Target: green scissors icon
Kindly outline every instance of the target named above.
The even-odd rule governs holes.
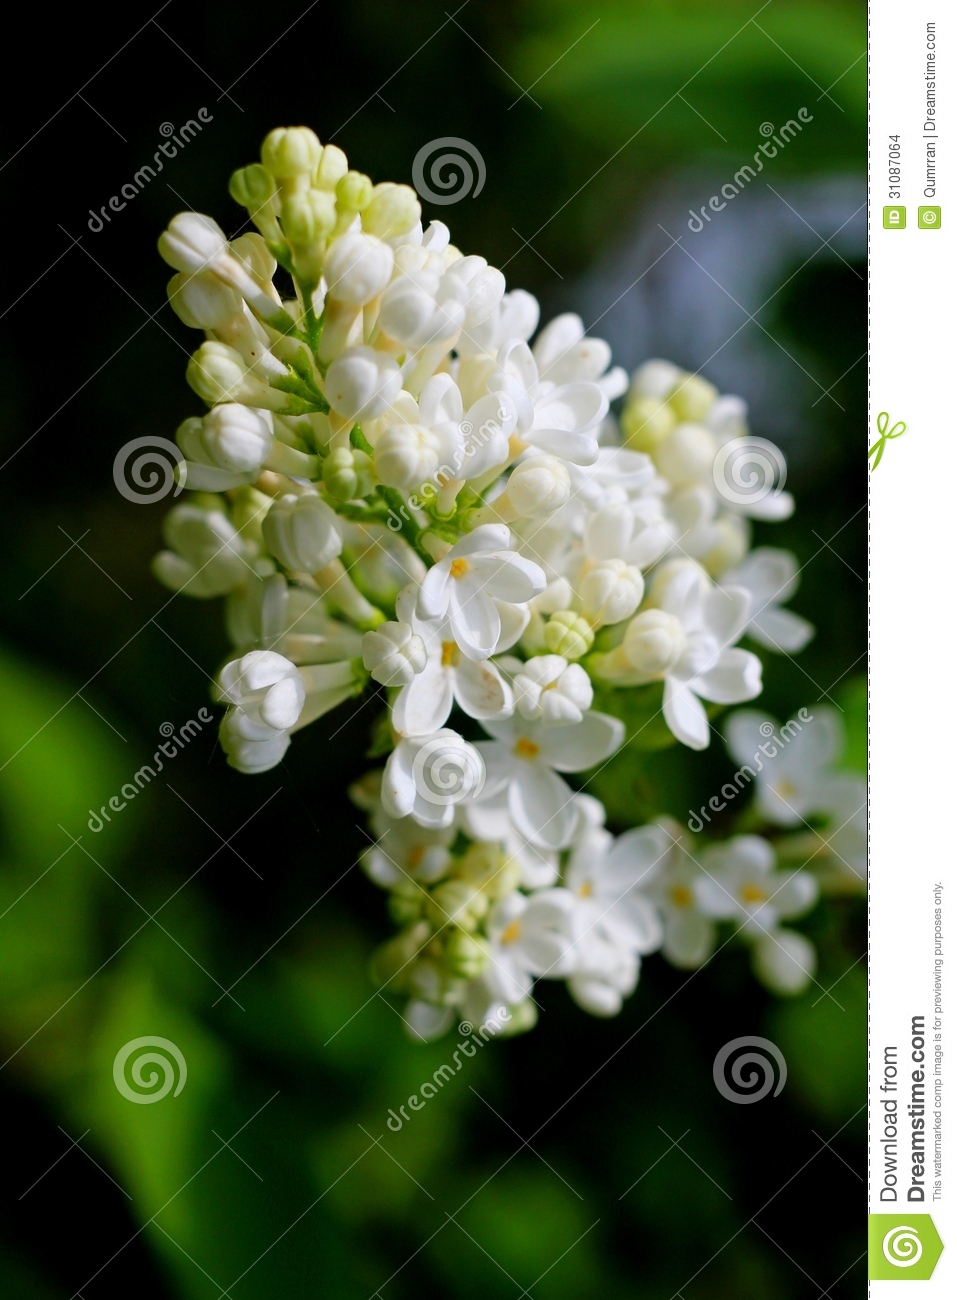
[[[868,449],[868,460],[874,457],[871,467],[872,472],[877,468],[883,456],[886,442],[891,439],[901,436],[907,429],[906,423],[899,421],[890,428],[890,417],[888,412],[882,412],[878,414],[876,423],[880,438]]]

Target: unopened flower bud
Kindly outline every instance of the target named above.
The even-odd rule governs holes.
[[[313,177],[320,162],[322,147],[318,138],[309,127],[277,128],[270,132],[263,143],[261,155],[263,166],[277,181],[290,181],[300,176]]]
[[[402,878],[391,888],[388,903],[388,909],[391,919],[399,926],[411,925],[422,916],[426,899],[425,892],[419,884],[411,879]]]
[[[323,240],[331,233],[336,221],[335,199],[328,191],[312,189],[288,195],[283,201],[280,215],[283,231],[292,248],[307,248]]]
[[[378,439],[375,449],[374,463],[376,473],[383,484],[402,490],[410,490],[425,483],[434,472],[438,464],[437,441],[433,433],[423,426],[398,421],[387,426]]]
[[[552,653],[560,655],[567,660],[577,660],[586,654],[591,648],[594,642],[594,632],[586,620],[572,610],[564,610],[552,614],[544,630],[544,638],[546,646]]]
[[[673,430],[678,419],[669,405],[653,397],[638,397],[627,404],[622,414],[621,425],[627,447],[638,451],[649,452],[661,443]]]
[[[710,575],[716,578],[741,563],[748,550],[750,538],[750,527],[747,519],[741,516],[729,514],[718,519],[716,523],[717,540],[711,548],[700,560]]]
[[[382,239],[398,238],[410,232],[421,217],[421,206],[414,190],[408,186],[385,182],[374,187],[370,203],[362,213],[362,224],[365,231]]]
[[[486,895],[470,883],[462,880],[449,880],[436,887],[432,892],[426,908],[426,915],[437,928],[451,923],[466,929],[474,929],[488,909],[489,901]]]
[[[157,578],[170,589],[198,598],[208,598],[226,594],[244,582],[249,573],[243,554],[244,548],[239,534],[221,509],[204,507],[195,503],[176,505],[166,517],[163,526],[163,537],[168,549],[155,556],[153,570]]]
[[[355,465],[354,453],[349,447],[334,448],[323,462],[322,473],[323,482],[332,497],[340,501],[354,500],[357,494],[359,480]]]
[[[450,936],[445,951],[445,958],[449,974],[456,979],[471,980],[479,978],[488,960],[487,949],[481,940],[457,927]]]
[[[263,523],[263,537],[271,553],[290,571],[310,574],[323,569],[342,552],[342,541],[335,512],[315,493],[309,492],[302,495],[288,494],[275,501]]]
[[[332,362],[327,373],[324,388],[326,397],[333,410],[344,419],[359,422],[373,419],[384,413],[397,398],[402,387],[402,376],[395,359],[368,346],[348,348]]]
[[[520,868],[517,862],[506,856],[500,844],[485,841],[472,843],[462,857],[454,861],[453,873],[456,878],[464,880],[481,889],[492,903],[513,893],[520,883]]]
[[[338,183],[348,172],[348,162],[346,154],[337,145],[327,144],[322,150],[321,156],[313,178],[313,183],[316,188],[335,194]]]
[[[713,406],[719,395],[716,387],[699,375],[690,374],[684,377],[677,385],[668,400],[679,420],[687,422],[699,422],[704,420]]]
[[[615,624],[631,616],[640,604],[644,591],[644,581],[639,570],[620,559],[604,561],[590,569],[579,582],[579,593],[582,600],[584,617],[594,626]]]
[[[421,637],[413,633],[410,625],[400,622],[385,622],[375,630],[364,633],[362,644],[362,661],[374,680],[388,687],[400,687],[408,685],[416,674],[423,670],[427,661],[425,646]]]
[[[622,645],[622,652],[628,663],[634,671],[651,680],[661,678],[678,662],[686,647],[687,638],[681,621],[675,616],[658,609],[649,609],[637,615],[628,625]]]
[[[660,402],[667,401],[682,377],[683,372],[673,363],[657,359],[653,359],[643,364],[633,375],[629,391],[629,400],[648,397],[656,399]]]
[[[359,232],[343,235],[332,243],[326,255],[323,272],[328,288],[328,295],[332,300],[355,306],[362,306],[379,296],[389,282],[394,261],[391,247],[380,240]]]
[[[234,201],[254,213],[270,205],[277,190],[274,179],[263,165],[257,163],[235,170],[229,180],[229,192]]]
[[[238,291],[226,285],[208,270],[192,273],[178,272],[168,283],[167,290],[170,304],[180,319],[190,328],[206,330],[215,330],[243,312],[243,300]]]
[[[221,700],[241,709],[255,723],[280,731],[288,730],[295,725],[302,711],[306,693],[300,670],[283,656],[273,651],[256,650],[228,663],[217,678],[217,692]]]
[[[373,190],[373,185],[369,177],[357,171],[349,171],[340,178],[336,186],[336,194],[337,206],[340,211],[355,213],[364,211],[368,206],[372,198]]]
[[[505,494],[517,517],[533,517],[552,514],[567,503],[571,493],[570,476],[564,463],[551,455],[544,454],[533,456],[517,465],[509,478]]]
[[[193,273],[206,269],[210,263],[226,253],[227,246],[225,234],[212,218],[197,213],[187,212],[175,215],[158,241],[159,251],[165,261],[179,271]]]
[[[259,470],[268,457],[273,445],[271,424],[267,416],[252,408],[231,403],[214,407],[203,420],[203,443],[215,464],[222,468],[240,473],[249,473]]]
[[[678,487],[703,480],[710,476],[717,451],[717,444],[713,435],[700,424],[679,424],[670,435],[654,449],[654,461],[660,473],[673,484]]]

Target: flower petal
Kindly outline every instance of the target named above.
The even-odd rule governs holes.
[[[710,730],[706,713],[701,703],[687,686],[668,677],[664,682],[663,711],[667,725],[678,740],[692,749],[701,750],[707,748],[710,738]]]
[[[509,788],[509,809],[514,822],[520,833],[539,847],[555,850],[565,847],[570,842],[577,820],[577,815],[572,799],[572,791],[559,776],[543,763],[523,760],[520,770],[516,765]]]

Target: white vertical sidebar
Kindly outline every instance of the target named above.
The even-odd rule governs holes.
[[[887,434],[880,462],[870,474],[870,912],[869,1195],[872,1289],[932,1297],[957,1296],[957,756],[957,671],[957,425],[951,393],[957,374],[954,170],[957,165],[957,109],[953,6],[938,1],[924,6],[875,0],[870,5],[870,350],[868,447]],[[937,1252],[922,1215],[930,1215],[945,1248],[930,1280],[916,1280],[922,1270],[910,1257]],[[919,1246],[901,1230],[914,1227]]]

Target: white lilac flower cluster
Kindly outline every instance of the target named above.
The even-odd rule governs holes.
[[[479,256],[460,253],[441,221],[423,227],[415,191],[350,171],[345,154],[304,127],[272,131],[257,162],[234,173],[229,189],[256,229],[231,240],[209,216],[178,214],[158,243],[174,272],[168,297],[181,320],[206,334],[187,366],[187,381],[209,409],[177,430],[190,496],[170,510],[154,572],[168,587],[197,598],[224,596],[233,656],[217,677],[222,746],[232,767],[255,774],[281,762],[293,732],[378,683],[389,723],[376,731],[386,768],[356,788],[377,838],[365,859],[368,874],[387,890],[400,934],[378,954],[377,977],[409,995],[407,1022],[423,1038],[443,1031],[456,1015],[483,1022],[498,1005],[511,1008],[511,1029],[531,1023],[535,978],[563,977],[583,1008],[609,1015],[635,987],[641,955],[659,948],[677,965],[700,964],[713,950],[716,921],[733,918],[753,940],[758,976],[783,991],[803,986],[814,960],[807,941],[777,924],[812,905],[815,883],[805,872],[775,875],[768,842],[745,836],[694,856],[664,822],[611,837],[599,802],[573,790],[564,777],[605,764],[627,739],[620,718],[592,707],[597,687],[608,708],[636,689],[652,699],[677,741],[698,750],[709,744],[709,710],[753,700],[761,691],[761,660],[737,642],[796,652],[813,629],[781,606],[795,590],[798,566],[786,551],[750,548],[750,519],[786,518],[794,502],[781,490],[723,490],[729,451],[747,436],[745,403],[664,361],[646,362],[630,380],[574,314],[561,315],[539,331],[539,304]],[[624,396],[620,427],[608,403]]]

